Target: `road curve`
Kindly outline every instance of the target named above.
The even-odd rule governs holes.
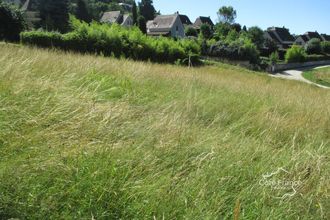
[[[306,79],[302,76],[302,73],[307,70],[324,68],[326,67],[330,67],[329,65],[325,66],[321,66],[317,67],[300,69],[292,70],[288,70],[281,72],[273,74],[270,74],[270,76],[278,78],[282,78],[284,79],[301,81],[306,83],[314,85],[318,87],[326,89],[330,89],[330,87],[325,86],[317,84]]]

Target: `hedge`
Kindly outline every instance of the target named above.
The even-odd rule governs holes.
[[[256,46],[248,39],[242,39],[240,38],[235,41],[230,42],[220,41],[210,47],[208,52],[207,55],[231,60],[245,61],[249,61],[253,64],[257,64],[260,60],[259,53]]]
[[[55,32],[34,31],[21,33],[21,43],[29,45],[33,45],[46,48],[54,47],[66,50],[75,51],[85,53],[93,53],[102,54],[105,56],[112,56],[119,57],[124,56],[136,60],[149,60],[155,62],[165,62],[174,63],[179,60],[186,60],[190,55],[195,57],[200,55],[200,47],[197,41],[191,40],[177,40],[162,37],[156,38],[149,37],[145,35],[136,27],[128,29],[115,24],[111,25],[105,24],[101,24],[94,22],[89,24],[79,21],[75,18],[71,18],[72,31],[66,34],[62,34]]]

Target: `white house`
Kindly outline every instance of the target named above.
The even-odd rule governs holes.
[[[182,23],[180,17],[178,13],[176,13],[172,15],[159,15],[153,20],[147,22],[147,34],[151,36],[168,36],[181,38],[185,37],[184,25]]]

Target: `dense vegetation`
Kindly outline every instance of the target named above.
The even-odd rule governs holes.
[[[8,4],[3,2],[0,0],[0,40],[11,41],[19,41],[19,36],[22,31],[26,28],[26,24],[21,11],[14,7]]]
[[[227,65],[203,67],[195,69],[83,55],[1,44],[0,73],[0,219],[229,219],[282,219],[325,219],[329,216],[328,179],[329,169],[327,156],[329,152],[330,92],[300,82],[284,81]],[[283,182],[278,187],[265,184],[265,180]],[[284,184],[300,180],[299,184],[292,187]]]
[[[21,40],[23,44],[34,45],[44,47],[53,47],[86,53],[93,53],[102,54],[106,56],[125,57],[137,60],[148,60],[156,62],[168,62],[172,63],[177,62],[186,63],[190,56],[196,59],[193,61],[198,61],[198,57],[200,53],[200,47],[197,41],[193,40],[180,40],[176,41],[169,38],[154,38],[146,36],[137,28],[127,29],[115,24],[113,25],[93,23],[89,24],[80,21],[72,17],[72,31],[66,34],[62,34],[54,32],[47,32],[39,31],[25,32],[21,34]]]

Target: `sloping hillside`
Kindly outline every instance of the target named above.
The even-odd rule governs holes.
[[[270,78],[265,75],[230,66],[211,66],[192,69],[168,65],[162,65],[36,49],[18,46],[0,44],[0,219],[16,218],[25,219],[107,219],[111,218],[132,219],[231,219],[235,216],[244,219],[326,219],[329,215],[329,188],[330,92],[302,83]]]

